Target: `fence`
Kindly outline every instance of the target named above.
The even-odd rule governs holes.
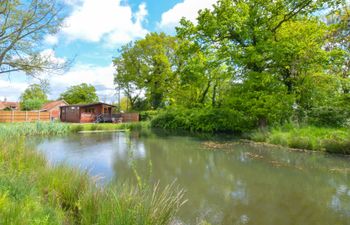
[[[122,113],[121,115],[123,123],[124,122],[136,122],[140,121],[140,117],[139,113]]]
[[[107,122],[125,122],[123,123],[132,122],[139,122],[140,120],[140,118],[139,113],[120,113],[118,114],[101,114],[101,120]]]
[[[42,121],[50,121],[51,116],[50,113],[51,112],[38,112],[18,111],[0,111],[0,122],[23,122]]]

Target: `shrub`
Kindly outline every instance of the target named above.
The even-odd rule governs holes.
[[[317,107],[319,108],[314,108],[308,112],[308,123],[313,125],[320,126],[337,127],[344,126],[349,118],[349,114],[348,110],[343,107]]]
[[[226,108],[215,109],[211,108],[207,109],[206,108],[186,109],[178,109],[172,108],[162,112],[151,121],[151,126],[156,128],[173,129],[171,130],[179,129],[188,130],[194,132],[200,131],[203,132],[240,132],[248,130],[252,128],[251,123],[243,114],[235,110]]]
[[[155,110],[147,110],[149,111],[144,111],[140,112],[140,120],[143,121],[150,121],[159,114],[159,112]]]

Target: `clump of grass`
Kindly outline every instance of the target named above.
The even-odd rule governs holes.
[[[255,141],[259,141],[263,140],[269,143],[293,148],[302,149],[321,151],[325,151],[331,153],[350,154],[350,131],[344,128],[330,128],[310,126],[301,126],[301,127],[289,124],[289,125],[271,129],[270,132],[262,131],[256,131],[251,135],[251,139]]]
[[[156,224],[168,224],[173,220],[176,213],[183,203],[183,192],[172,184],[161,190],[157,184],[152,188],[129,185],[116,185],[98,186],[86,172],[70,168],[64,165],[49,166],[44,158],[34,150],[26,149],[23,137],[9,143],[0,138],[0,143],[3,148],[0,152],[0,224],[87,224],[126,224]]]
[[[306,149],[311,150],[313,149],[313,145],[310,138],[309,137],[297,136],[292,135],[289,139],[288,144],[289,147],[299,149]]]
[[[269,137],[267,139],[268,143],[275,144],[275,145],[288,146],[288,140],[289,136],[284,133],[278,133],[275,132],[271,133]]]
[[[96,192],[94,191],[90,192],[83,197],[81,203],[81,224],[123,224],[127,225],[142,224],[146,225],[161,224],[168,224],[173,220],[176,213],[183,203],[183,192],[178,190],[171,184],[161,191],[158,185],[156,185],[152,188],[139,189],[139,187],[135,186],[124,185],[112,188],[110,187],[108,190]],[[144,202],[147,204],[139,204]]]
[[[249,135],[249,139],[250,139],[256,142],[266,142],[266,141],[269,136],[270,135],[268,131],[264,130],[258,130],[253,132]]]

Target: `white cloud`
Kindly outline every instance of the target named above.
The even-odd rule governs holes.
[[[66,62],[66,59],[64,58],[57,57],[55,51],[52,49],[46,49],[40,52],[41,57],[45,58],[49,60],[50,60],[50,62],[63,64],[64,63]]]
[[[167,11],[162,14],[160,23],[159,24],[159,28],[163,30],[167,30],[170,31],[174,30],[175,26],[177,26],[182,17],[184,17],[193,22],[196,22],[196,19],[198,15],[198,11],[202,9],[208,8],[211,9],[213,4],[214,4],[218,1],[216,0],[184,0],[184,1],[175,5],[174,7]]]
[[[142,25],[148,13],[146,7],[145,3],[140,4],[137,12],[133,12],[130,6],[121,3],[121,0],[84,0],[81,2],[73,6],[73,10],[70,16],[65,21],[65,26],[62,30],[63,35],[67,36],[68,40],[76,40],[78,39],[93,42],[107,41],[110,44],[123,44],[138,38],[145,36],[148,32]],[[71,3],[75,1],[67,1]]]
[[[9,101],[18,101],[20,94],[27,88],[28,84],[24,82],[13,81],[9,79],[5,78],[4,79],[0,79],[0,101],[2,101],[6,98]]]
[[[58,36],[56,35],[46,35],[44,38],[44,42],[49,45],[56,45],[58,42]]]
[[[51,76],[50,81],[51,93],[50,97],[54,99],[59,97],[60,93],[64,92],[67,88],[74,85],[78,85],[83,83],[94,85],[100,98],[107,97],[107,101],[113,98],[115,93],[114,82],[114,73],[115,71],[112,64],[104,67],[100,66],[81,64],[77,64],[68,72],[62,75]]]

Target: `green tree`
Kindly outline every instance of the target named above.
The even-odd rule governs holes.
[[[22,71],[29,75],[35,76],[42,72],[50,72],[50,73],[63,71],[68,68],[70,62],[60,62],[54,59],[52,55],[42,54],[43,46],[42,42],[46,35],[53,35],[61,28],[64,17],[62,11],[62,6],[59,5],[56,0],[0,0],[0,74],[16,71]]]
[[[173,73],[176,58],[177,40],[176,38],[166,35],[163,33],[150,33],[145,38],[129,44],[121,48],[121,54],[113,61],[116,68],[115,83],[119,89],[123,90],[125,94],[129,99],[132,108],[136,101],[140,100],[141,96],[144,94],[153,109],[159,108],[165,102],[169,92],[172,88],[174,78]]]
[[[189,107],[201,107],[206,106],[217,107],[221,106],[224,95],[230,85],[231,77],[232,77],[228,67],[225,62],[222,61],[220,57],[220,52],[218,52],[217,47],[205,42],[197,42],[186,35],[179,34],[177,37],[181,39],[177,54],[176,66],[177,70],[174,72],[176,77],[174,87],[172,94],[173,103]]]
[[[330,7],[338,3],[334,1],[320,0],[316,1],[306,0],[279,0],[275,1],[245,0],[234,1],[230,0],[219,0],[212,11],[208,9],[200,11],[196,25],[187,20],[183,19],[177,30],[179,36],[200,47],[200,52],[210,59],[210,53],[214,53],[215,57],[211,59],[226,67],[231,74],[231,87],[236,95],[228,95],[226,102],[229,107],[238,108],[236,110],[253,109],[249,112],[256,112],[252,117],[258,119],[257,124],[265,125],[267,121],[271,123],[275,121],[287,120],[291,113],[282,113],[294,109],[308,106],[313,99],[306,97],[302,91],[305,79],[314,74],[325,74],[331,65],[328,63],[331,53],[324,48],[327,42],[327,35],[329,35],[329,28],[312,14],[325,6]],[[270,113],[268,109],[278,102],[279,95],[286,96],[286,104],[278,104],[272,111],[279,108],[279,112]],[[241,105],[229,98],[242,98]],[[275,115],[286,115],[283,119]]]
[[[69,87],[65,92],[60,95],[60,99],[64,100],[68,103],[71,104],[85,104],[98,102],[99,100],[98,96],[97,96],[95,87],[93,85],[85,84],[87,83],[82,83],[82,84]]]
[[[24,91],[20,97],[20,103],[21,109],[26,111],[33,110],[37,110],[41,109],[42,105],[48,100],[46,90],[39,84],[32,84]]]

